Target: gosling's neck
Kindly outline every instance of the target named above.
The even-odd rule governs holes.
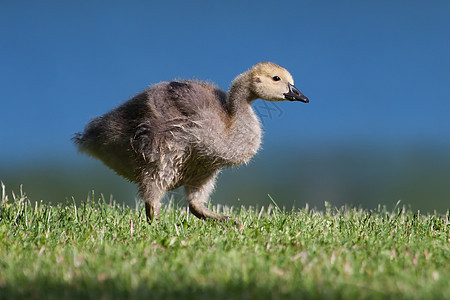
[[[247,163],[257,152],[260,146],[262,133],[261,125],[257,116],[254,112],[251,103],[258,98],[252,91],[252,80],[250,72],[245,72],[234,79],[231,85],[228,95],[228,110],[229,116],[226,133],[222,138],[226,140],[225,151],[223,157],[227,157],[228,165],[237,165],[243,163]]]
[[[247,72],[241,74],[236,77],[233,81],[230,88],[228,96],[228,103],[229,113],[231,117],[235,117],[239,112],[241,110],[245,108],[250,106],[253,101],[257,99],[256,95],[251,91],[251,82],[252,78],[251,73],[247,71]]]

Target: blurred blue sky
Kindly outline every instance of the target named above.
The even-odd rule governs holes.
[[[382,143],[425,142],[449,147],[450,140],[450,1],[53,1],[0,1],[0,122],[1,134],[0,161],[31,159],[49,156],[76,157],[76,152],[70,140],[73,133],[81,130],[89,119],[104,113],[154,83],[175,78],[207,78],[227,90],[233,77],[260,61],[273,61],[285,67],[293,74],[296,86],[312,101],[308,104],[286,102],[277,105],[270,118],[264,117],[265,145],[289,146],[316,143],[336,143],[358,141]],[[268,115],[263,106],[260,113]],[[258,101],[256,107],[263,105]]]

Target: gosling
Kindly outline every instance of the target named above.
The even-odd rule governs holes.
[[[260,147],[262,133],[261,124],[251,105],[254,100],[261,99],[274,102],[287,100],[307,103],[310,101],[295,87],[291,74],[281,66],[268,62],[261,62],[235,78],[228,93],[209,83],[187,80],[183,81],[161,82],[152,86],[116,108],[88,123],[83,133],[76,133],[73,139],[79,150],[100,160],[118,174],[137,184],[140,196],[145,203],[146,215],[148,222],[157,221],[160,215],[161,199],[168,191],[184,186],[187,201],[191,212],[200,219],[233,220],[229,217],[215,213],[205,206],[214,188],[216,178],[222,167],[234,166],[246,163],[255,155]]]

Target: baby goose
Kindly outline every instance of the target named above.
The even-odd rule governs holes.
[[[113,110],[91,121],[82,133],[77,133],[73,139],[80,151],[99,159],[120,175],[137,184],[140,195],[145,203],[147,220],[151,221],[159,218],[161,206],[160,201],[166,192],[184,186],[190,210],[195,216],[201,219],[211,218],[221,220],[231,219],[213,212],[205,206],[214,187],[217,176],[223,166],[233,166],[248,162],[257,152],[260,146],[262,132],[260,123],[250,104],[257,99],[272,101],[291,101],[310,102],[293,84],[293,78],[287,70],[278,65],[268,62],[261,62],[235,78],[228,93],[208,83],[196,81],[184,81],[162,82],[154,85]]]

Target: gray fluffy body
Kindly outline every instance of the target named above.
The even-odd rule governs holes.
[[[262,132],[260,123],[252,108],[251,103],[259,98],[269,101],[297,100],[304,102],[309,102],[293,85],[292,76],[284,68],[272,63],[260,63],[241,74],[234,80],[228,93],[211,84],[198,81],[184,81],[162,82],[152,86],[115,109],[91,121],[82,133],[77,133],[73,139],[80,151],[99,159],[120,175],[137,184],[141,198],[145,203],[148,221],[159,219],[161,205],[160,200],[167,191],[184,186],[190,210],[194,215],[202,219],[210,218],[228,221],[230,218],[214,213],[205,206],[214,187],[217,176],[223,166],[233,166],[248,162],[257,152],[261,143]]]

